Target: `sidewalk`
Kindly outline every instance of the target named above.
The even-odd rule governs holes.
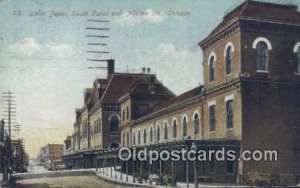
[[[146,187],[155,187],[162,188],[171,187],[169,186],[156,185],[153,181],[151,185],[149,182],[149,180],[145,181],[144,182],[144,179],[142,183],[138,183],[137,180],[134,183],[133,181],[133,177],[130,175],[128,175],[128,182],[127,179],[127,175],[118,171],[114,171],[116,170],[112,169],[112,174],[111,172],[111,168],[109,167],[105,167],[107,168],[99,168],[97,173],[96,174],[97,176],[107,181],[116,183],[129,186]],[[208,183],[198,183],[198,187],[236,187],[238,186],[234,184]],[[181,188],[185,188],[187,187],[187,183],[185,182],[178,182],[176,187]],[[189,187],[194,187],[194,182],[190,182],[189,185]],[[121,177],[121,173],[122,175],[122,180]],[[96,171],[96,169],[92,169],[94,170]],[[103,171],[104,169],[104,173],[103,175]],[[243,187],[241,186],[240,186],[238,187]]]

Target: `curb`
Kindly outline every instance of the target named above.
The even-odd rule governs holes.
[[[98,178],[103,180],[109,183],[112,183],[122,185],[133,187],[143,187],[154,188],[157,186],[140,184],[126,182],[116,181],[112,179],[108,178],[105,177],[98,174],[96,174],[96,178],[97,176]]]

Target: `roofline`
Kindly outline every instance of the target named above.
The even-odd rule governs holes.
[[[133,121],[130,125],[134,125],[148,119],[149,118],[150,118],[155,115],[160,113],[160,112],[174,108],[177,106],[179,106],[183,104],[184,103],[189,102],[193,100],[203,96],[204,94],[201,90],[200,94],[197,95],[193,97],[188,99],[175,104],[169,106],[161,109],[159,110],[142,117],[138,119]],[[199,86],[202,87],[204,86]]]
[[[246,17],[239,17],[241,18],[236,18],[234,19],[230,22],[224,27],[213,35],[211,36],[208,35],[208,36],[197,44],[201,47],[207,42],[221,33],[229,27],[236,23],[236,22],[241,21],[252,21],[263,22],[277,24],[290,26],[294,26],[299,27],[300,25],[300,24],[289,22],[285,22],[275,21],[263,19],[248,18]]]
[[[112,76],[115,75],[120,75],[124,76],[122,75],[127,76],[146,76],[144,75],[149,76],[156,76],[156,74],[152,74],[138,73],[126,73],[120,72],[116,72],[112,74]]]

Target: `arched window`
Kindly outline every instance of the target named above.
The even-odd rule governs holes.
[[[232,53],[233,51],[231,46],[229,46],[226,50],[226,75],[228,75],[232,73],[232,65],[233,57],[233,53]]]
[[[150,131],[150,142],[153,142],[153,128],[151,126]]]
[[[210,126],[210,131],[214,131],[216,130],[216,126],[215,111],[215,105],[211,105],[209,108],[209,112]]]
[[[129,132],[127,132],[127,146],[129,146]]]
[[[297,50],[297,73],[300,73],[300,45]]]
[[[125,133],[123,133],[122,138],[122,143],[124,147],[125,145]]]
[[[212,55],[209,61],[209,72],[210,76],[209,74],[210,78],[210,82],[211,82],[215,80],[215,57],[213,56]]]
[[[133,134],[133,138],[132,136],[133,141],[133,145],[137,144],[136,143],[136,136],[134,131]]]
[[[128,120],[129,118],[129,107],[127,105],[126,112],[126,116]]]
[[[227,122],[226,124],[228,129],[233,128],[233,100],[228,100],[226,103],[226,108],[227,116],[226,120],[227,118]]]
[[[167,122],[165,122],[164,127],[164,139],[167,140],[168,138],[168,129]]]
[[[98,133],[98,120],[96,120],[95,123],[96,131],[94,132]]]
[[[195,113],[194,118],[194,134],[198,134],[199,132],[199,117],[198,113]]]
[[[268,47],[266,43],[262,41],[260,42],[258,42],[256,46],[256,67],[258,71],[267,71],[268,69],[268,64],[267,66],[268,60]]]
[[[184,117],[182,122],[183,130],[183,136],[187,136],[187,121],[186,117]]]
[[[102,132],[101,131],[101,121],[99,117],[98,126],[98,133]]]
[[[173,138],[176,138],[177,136],[177,122],[175,119],[173,122]]]
[[[146,130],[145,128],[144,130],[144,135],[143,136],[144,144],[146,144],[147,135]]]
[[[160,139],[160,127],[161,126],[157,125],[157,133],[156,131],[157,137],[157,141],[161,140]]]
[[[119,130],[119,118],[117,116],[113,116],[110,121],[110,131],[113,132],[118,132]]]
[[[138,131],[138,144],[141,144],[141,138],[140,131]]]

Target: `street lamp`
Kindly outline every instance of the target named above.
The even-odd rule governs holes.
[[[199,187],[198,186],[197,175],[197,163],[195,158],[194,163],[194,180],[195,188]],[[196,144],[193,142],[191,146],[191,150],[192,150],[196,152],[197,148]]]

